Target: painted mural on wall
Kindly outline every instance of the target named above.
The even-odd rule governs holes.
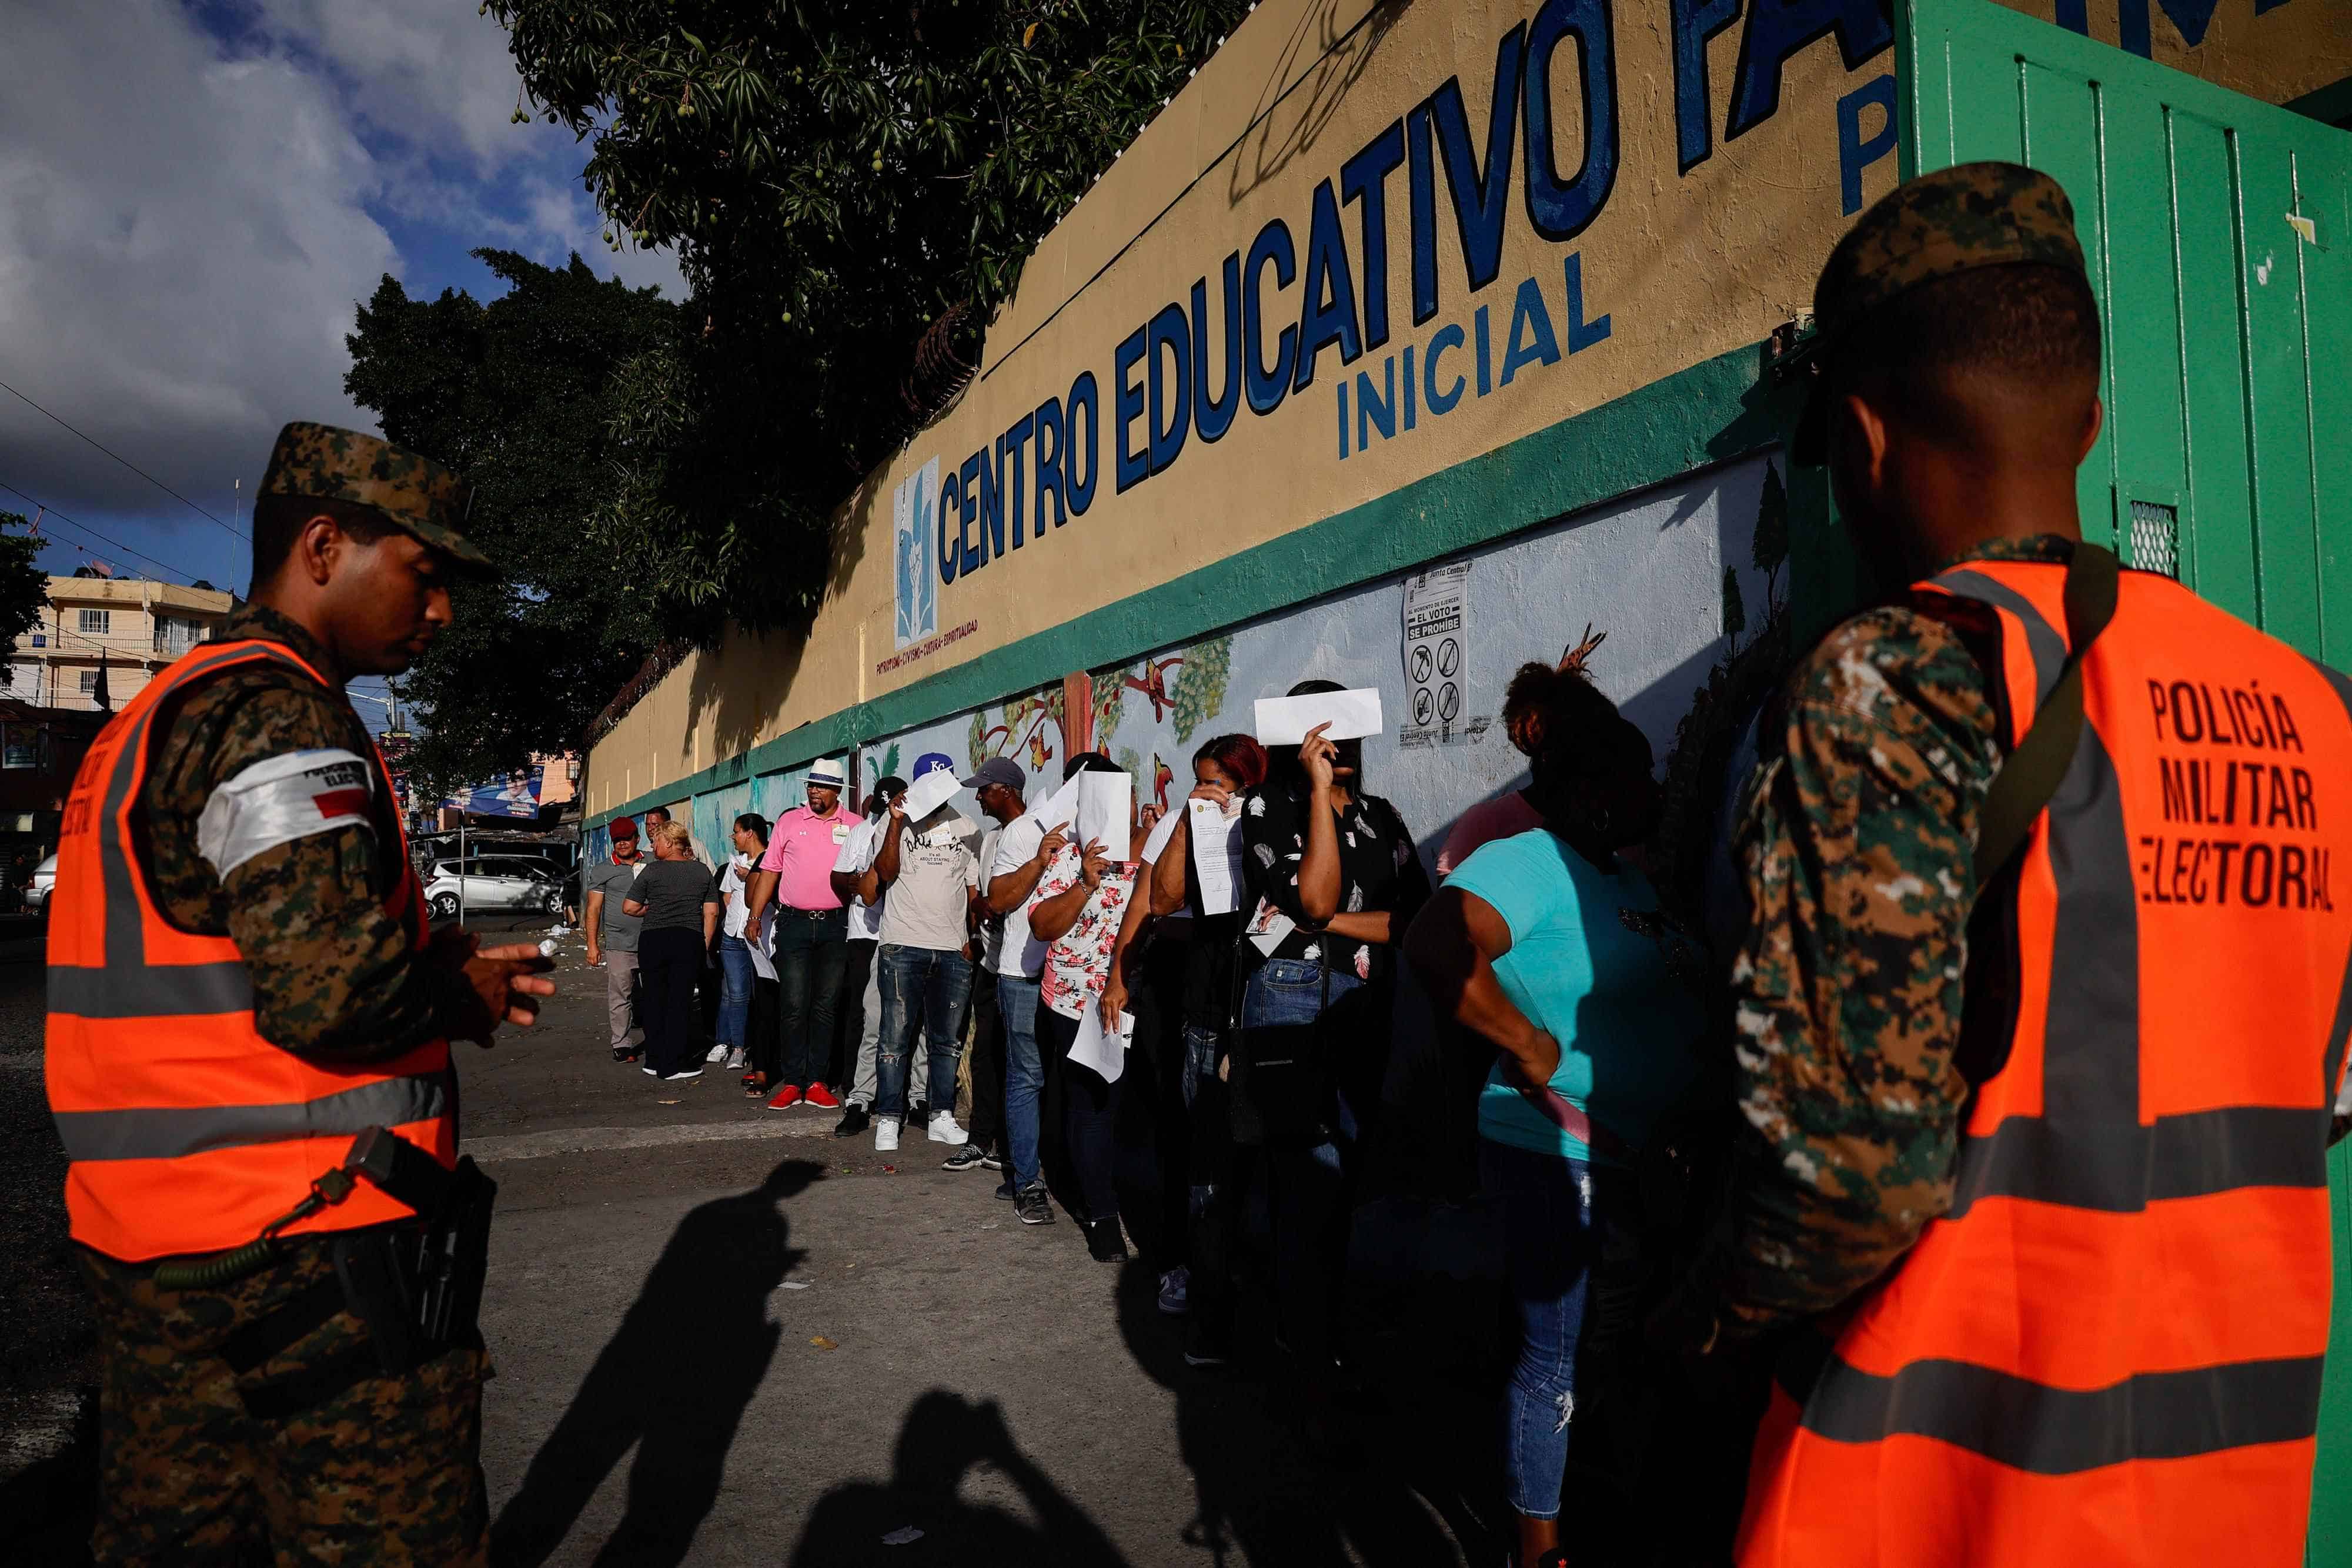
[[[1493,721],[1512,671],[1528,659],[1555,660],[1589,621],[1611,633],[1593,674],[1651,739],[1663,763],[1681,747],[1688,794],[1721,774],[1729,730],[1784,654],[1779,610],[1785,598],[1786,494],[1770,462],[1758,458],[1727,467],[1466,555],[1477,638],[1463,652],[1467,722],[1448,744],[1415,739],[1400,721],[1364,745],[1368,786],[1397,805],[1429,855],[1468,806],[1525,781],[1525,763]],[[1380,688],[1391,714],[1403,714],[1409,674],[1401,631],[1405,580],[1395,577],[1094,674],[1094,743],[1136,777],[1143,802],[1172,806],[1189,790],[1192,752],[1215,735],[1252,728],[1255,702],[1312,676]],[[988,757],[1010,757],[1028,774],[1032,801],[1059,784],[1067,748],[1058,685],[871,743],[861,749],[866,782],[936,749],[974,765]],[[1684,814],[1692,833],[1704,833],[1715,790]]]

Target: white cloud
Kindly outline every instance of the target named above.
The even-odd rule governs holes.
[[[235,474],[256,476],[278,423],[298,416],[374,427],[341,392],[353,308],[384,274],[411,275],[388,228],[436,230],[457,246],[496,244],[554,264],[575,247],[599,270],[683,295],[670,255],[609,254],[578,173],[587,153],[561,126],[509,124],[517,82],[501,28],[460,0],[375,5],[336,0],[262,0],[226,47],[173,0],[7,0],[8,89],[0,95],[0,377],[180,490],[205,500]],[[167,497],[9,397],[0,393],[0,479],[71,512],[173,508]]]
[[[399,262],[391,238],[365,209],[380,183],[373,163],[321,82],[269,57],[225,62],[176,8],[155,0],[122,0],[100,19],[68,0],[11,5],[9,88],[0,103],[0,377],[183,490],[257,469],[277,423],[300,416],[372,426],[341,392],[353,302]],[[0,478],[59,504],[151,506],[155,491],[11,399],[0,400]]]

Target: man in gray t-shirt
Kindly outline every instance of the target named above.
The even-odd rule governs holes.
[[[612,1051],[616,1061],[634,1060],[639,1051],[631,1039],[631,1003],[638,966],[637,950],[642,917],[626,915],[624,906],[645,863],[640,852],[635,821],[625,815],[611,822],[612,862],[586,866],[583,878],[586,906],[583,913],[590,967],[602,962],[607,965],[608,1017]]]
[[[974,901],[980,880],[980,828],[947,803],[917,822],[906,821],[903,805],[893,805],[869,877],[874,896],[887,889],[876,961],[883,1019],[878,1045],[876,1148],[896,1149],[905,1113],[907,1062],[919,1022],[928,1041],[932,1112],[927,1131],[933,1141],[960,1145],[968,1138],[951,1110],[961,1027],[971,988]],[[928,754],[917,763],[916,779],[952,766],[942,754]]]

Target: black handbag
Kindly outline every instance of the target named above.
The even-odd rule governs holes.
[[[1337,1107],[1328,1027],[1330,974],[1328,958],[1317,946],[1321,988],[1316,1018],[1301,1024],[1247,1026],[1242,1022],[1246,982],[1241,948],[1247,936],[1236,937],[1230,1015],[1234,1020],[1233,1076],[1230,1083],[1232,1132],[1235,1143],[1289,1148],[1311,1148],[1332,1139]]]

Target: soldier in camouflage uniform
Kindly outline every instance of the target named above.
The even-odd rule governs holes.
[[[488,1040],[499,1021],[530,1022],[545,963],[530,946],[480,949],[454,931],[420,948],[387,904],[404,874],[396,803],[372,789],[363,821],[291,826],[221,873],[206,852],[206,804],[254,766],[297,751],[372,756],[370,734],[341,691],[350,677],[404,670],[449,620],[448,580],[489,563],[462,533],[468,492],[449,470],[369,436],[317,424],[290,423],[281,432],[256,502],[253,594],[218,637],[282,643],[332,684],[323,687],[275,659],[236,664],[167,700],[140,802],[147,836],[139,856],[160,910],[186,931],[232,937],[251,977],[256,1028],[271,1045],[321,1062],[384,1062],[436,1038]],[[92,1549],[100,1563],[246,1561],[264,1550],[280,1562],[453,1563],[480,1559],[487,1508],[477,1455],[480,1384],[488,1368],[477,1337],[398,1376],[341,1375],[368,1331],[347,1306],[251,1364],[252,1331],[336,1276],[322,1232],[287,1239],[266,1270],[215,1288],[163,1289],[152,1264],[78,1249],[97,1303],[104,1354],[100,1517]]]
[[[1738,1108],[1745,1124],[1728,1223],[1653,1325],[1660,1338],[1690,1350],[1730,1347],[1843,1303],[1895,1263],[1948,1204],[1969,1088],[1962,1036],[2002,1031],[2014,1001],[1994,975],[1969,971],[1978,812],[2006,754],[1990,643],[1896,596],[1847,619],[1805,654],[1765,713],[1733,848],[1748,908],[1732,973]],[[1945,340],[1911,344],[1926,360],[1966,363],[1990,342],[2024,378],[2072,386],[2085,349],[2096,371],[2096,321],[2069,204],[2054,181],[2018,165],[1982,162],[1914,180],[1867,214],[1833,251],[1816,287],[1818,373],[1793,456],[1824,463],[1832,405],[1889,329]],[[1845,425],[1832,472],[1848,529],[1880,583],[1909,584],[1964,560],[2068,560],[2079,534],[2074,473],[2098,431],[2097,403],[2081,429],[2018,400],[2013,425],[1989,431],[1921,385],[1906,412],[1947,424],[1954,462],[1872,476],[1887,504],[1867,507],[1848,481],[1855,463],[1885,462]],[[1958,477],[1988,454],[2009,453],[1988,488],[1967,492]],[[1900,328],[1874,310],[1908,296]]]

